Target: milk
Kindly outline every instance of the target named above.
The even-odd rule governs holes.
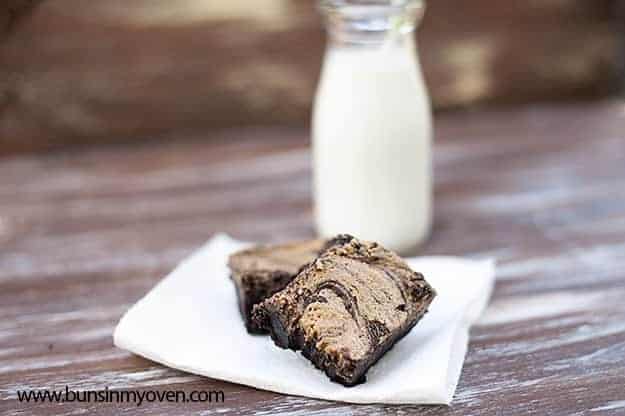
[[[431,113],[429,101],[418,63],[412,36],[406,36],[402,39],[391,39],[376,46],[334,46],[327,50],[315,101],[312,124],[315,208],[315,216],[318,233],[322,236],[329,237],[339,233],[349,233],[366,240],[376,241],[388,248],[403,253],[412,252],[428,235],[431,224],[432,201],[431,148]]]

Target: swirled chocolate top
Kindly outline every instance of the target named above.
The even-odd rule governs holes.
[[[368,368],[421,318],[435,295],[434,291],[421,274],[414,271],[397,255],[376,243],[362,241],[348,235],[341,235],[331,241],[317,259],[308,265],[283,289],[257,306],[254,311],[254,320],[259,326],[269,330],[277,345],[301,351],[334,380],[346,385],[352,385],[362,381]]]

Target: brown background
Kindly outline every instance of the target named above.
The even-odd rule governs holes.
[[[325,38],[312,0],[0,0],[0,265],[0,415],[222,414],[226,415],[311,414],[318,416],[355,415],[625,415],[625,129],[625,100],[616,97],[623,88],[625,0],[431,1],[418,36],[425,72],[436,108],[434,167],[435,214],[433,232],[419,254],[497,258],[497,282],[489,309],[472,329],[468,354],[452,406],[360,406],[282,395],[175,371],[112,346],[111,334],[121,315],[177,264],[217,231],[250,241],[283,241],[314,236],[307,119]],[[16,389],[64,389],[221,390],[225,390],[225,404],[135,404],[70,403],[30,405],[18,402]],[[53,148],[60,150],[15,154]]]
[[[306,125],[324,43],[320,19],[311,0],[130,0],[8,0],[0,8],[1,39],[0,50],[0,154],[77,143],[104,142],[159,136],[178,131],[204,131],[211,128],[244,125]],[[418,37],[425,72],[436,109],[446,109],[485,104],[505,104],[613,95],[622,83],[619,76],[623,62],[622,17],[618,0],[552,0],[515,2],[431,0]]]

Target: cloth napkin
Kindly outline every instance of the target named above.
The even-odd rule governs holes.
[[[421,272],[438,293],[425,317],[376,364],[368,371],[366,383],[348,388],[331,381],[299,353],[276,347],[268,336],[248,335],[239,313],[234,285],[230,280],[227,262],[229,254],[248,245],[220,233],[179,265],[123,316],[115,330],[114,341],[118,347],[179,370],[281,393],[355,403],[450,404],[459,379],[467,348],[469,328],[479,316],[488,302],[494,282],[494,262],[490,260],[472,260],[449,257],[424,257],[406,259],[414,270]]]

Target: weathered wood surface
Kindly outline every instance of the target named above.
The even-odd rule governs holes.
[[[73,144],[135,139],[176,130],[279,123],[295,125],[307,122],[324,45],[324,36],[314,0],[257,0],[252,8],[247,0],[91,0],[87,3],[83,0],[41,0],[26,14],[28,0],[0,1],[0,15],[12,5],[22,11],[23,18],[13,24],[7,37],[0,36],[0,154]],[[436,108],[458,107],[477,103],[526,102],[585,96],[605,96],[614,91],[618,69],[623,55],[620,44],[624,37],[615,10],[618,0],[571,0],[520,2],[477,0],[460,4],[454,0],[430,1],[418,36],[425,75]]]
[[[436,165],[436,214],[434,234],[421,253],[495,257],[499,260],[498,279],[492,304],[471,334],[471,344],[453,407],[357,406],[286,396],[190,375],[166,368],[113,347],[111,333],[120,315],[178,262],[218,230],[240,237],[264,242],[311,236],[310,162],[304,129],[238,129],[173,140],[1,160],[0,168],[0,414],[92,414],[302,414],[329,415],[411,414],[444,415],[625,415],[625,117],[625,102],[600,103],[493,112],[456,113],[437,118]],[[67,385],[74,389],[224,389],[225,404],[147,404],[141,405],[65,404],[25,405],[16,401],[15,388],[61,388]]]

